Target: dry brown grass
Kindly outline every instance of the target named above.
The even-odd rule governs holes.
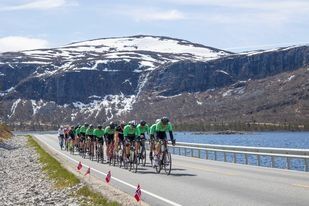
[[[4,141],[3,140],[11,138],[13,135],[9,127],[3,124],[0,124],[0,141]]]

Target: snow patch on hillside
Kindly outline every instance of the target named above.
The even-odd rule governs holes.
[[[11,114],[7,116],[10,118],[15,114],[15,111],[18,105],[21,101],[20,97],[19,99],[18,99],[12,104],[11,109]]]
[[[287,81],[291,81],[295,76],[296,75],[291,75],[287,80]]]
[[[41,108],[42,107],[46,106],[47,103],[44,103],[43,100],[35,101],[37,100],[31,100],[33,112],[33,116],[36,115]]]
[[[134,37],[114,38],[93,40],[75,43],[63,47],[60,49],[74,51],[89,50],[98,52],[109,51],[147,51],[163,53],[188,54],[190,54],[206,58],[217,58],[224,55],[227,55],[228,53],[221,51],[215,51],[209,48],[201,46],[194,45],[190,42],[182,41],[174,39],[163,38],[150,36],[146,36],[142,37]]]
[[[121,95],[108,95],[103,98],[99,100],[94,100],[91,102],[87,104],[85,104],[81,102],[74,102],[73,105],[74,107],[79,109],[81,113],[88,114],[89,116],[94,115],[95,119],[99,114],[101,112],[105,112],[107,119],[108,120],[112,119],[114,116],[120,116],[120,115],[129,111],[132,110],[132,105],[134,104],[135,100],[135,95],[130,95],[126,96],[123,94],[119,94]],[[70,117],[73,118],[77,115],[74,115]]]

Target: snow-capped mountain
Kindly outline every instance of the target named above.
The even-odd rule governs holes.
[[[287,71],[295,70],[308,65],[309,60],[307,46],[278,49],[271,51],[236,54],[183,40],[166,37],[140,35],[128,37],[96,39],[69,44],[58,48],[44,49],[4,53],[0,54],[0,91],[1,105],[4,110],[0,111],[1,119],[12,123],[35,124],[32,122],[49,125],[57,125],[63,123],[92,122],[101,123],[126,116],[128,118],[144,104],[152,105],[159,98],[173,98],[185,93],[193,93],[219,89],[232,85],[240,81],[246,81],[250,79],[260,79]],[[150,114],[144,114],[150,119],[155,118]]]

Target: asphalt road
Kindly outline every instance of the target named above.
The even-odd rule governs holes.
[[[143,167],[136,173],[120,168],[102,164],[82,158],[78,155],[70,155],[69,152],[61,151],[58,144],[58,139],[56,134],[33,134],[48,147],[58,153],[72,161],[82,161],[83,164],[91,167],[93,172],[90,174],[104,178],[107,172],[111,170],[112,176],[111,185],[129,194],[134,194],[137,184],[141,184],[143,201],[151,205],[192,205],[196,206],[213,205],[264,205],[283,205],[294,206],[298,205],[309,206],[309,173],[297,171],[267,168],[214,161],[173,155],[172,157],[173,163],[171,175],[167,176],[162,170],[160,174],[156,174],[154,169],[149,165]]]

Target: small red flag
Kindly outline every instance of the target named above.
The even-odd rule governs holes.
[[[105,181],[106,179],[106,183],[109,183],[111,178],[111,172],[109,171],[106,176]]]
[[[90,167],[89,167],[84,176],[88,175],[89,173],[90,175]]]
[[[79,172],[82,168],[82,164],[81,161],[80,161],[77,167],[77,169]]]
[[[141,192],[140,185],[138,184],[134,197],[136,200],[137,201],[139,202],[141,199]]]

